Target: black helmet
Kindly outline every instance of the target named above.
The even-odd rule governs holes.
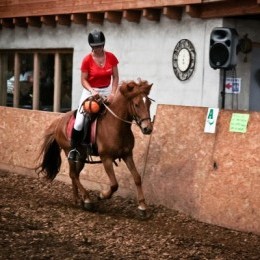
[[[92,47],[103,45],[105,44],[105,37],[102,31],[97,30],[93,30],[93,31],[89,33],[88,38],[89,45]]]

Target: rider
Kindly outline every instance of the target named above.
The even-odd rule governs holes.
[[[105,41],[105,37],[102,31],[96,29],[89,33],[88,38],[88,42],[92,49],[91,53],[90,53],[83,59],[81,67],[81,82],[83,89],[80,100],[77,113],[76,118],[72,132],[71,141],[71,150],[68,155],[68,159],[71,160],[76,161],[80,155],[77,149],[81,142],[81,131],[83,128],[84,120],[84,116],[81,110],[82,104],[88,97],[101,95],[102,96],[107,96],[108,102],[111,102],[115,93],[117,89],[119,80],[118,69],[117,64],[119,63],[118,60],[113,53],[104,50]],[[110,87],[111,79],[112,77],[112,83]]]

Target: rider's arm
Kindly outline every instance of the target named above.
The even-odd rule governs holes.
[[[91,92],[92,95],[96,95],[98,94],[90,85],[87,79],[88,77],[88,73],[86,72],[82,72],[81,75],[81,83],[84,88]]]
[[[113,67],[112,82],[112,89],[111,93],[112,95],[115,94],[118,86],[119,78],[118,67],[116,66]]]

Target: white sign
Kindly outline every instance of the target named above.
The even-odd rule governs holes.
[[[219,108],[208,108],[208,110],[205,124],[204,131],[206,133],[215,133],[217,120],[218,115],[219,111]]]
[[[241,78],[226,78],[225,89],[225,93],[230,94],[239,94],[241,90]]]

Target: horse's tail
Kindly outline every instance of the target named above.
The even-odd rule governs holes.
[[[61,150],[56,140],[55,139],[55,135],[52,131],[51,133],[46,133],[45,138],[40,151],[39,157],[43,157],[41,162],[39,166],[36,167],[36,171],[38,174],[43,173],[46,177],[48,179],[52,181],[56,176],[58,173],[60,169],[61,163],[61,156],[60,154]]]

